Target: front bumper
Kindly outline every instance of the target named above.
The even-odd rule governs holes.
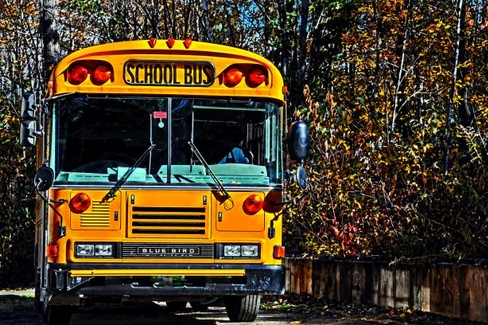
[[[118,297],[126,299],[135,298],[148,298],[164,300],[169,300],[173,297],[213,297],[233,295],[246,295],[251,294],[268,295],[283,294],[285,289],[285,274],[283,266],[279,265],[268,266],[258,265],[229,265],[221,264],[207,265],[201,264],[169,265],[165,264],[145,265],[124,265],[117,268],[110,266],[69,264],[67,265],[51,265],[50,270],[51,285],[48,289],[52,294],[52,302],[56,303],[57,297],[61,300],[68,301],[67,296],[75,299],[68,299],[76,304],[78,299],[110,297]],[[175,284],[162,284],[153,282],[154,277],[183,277],[186,281]]]

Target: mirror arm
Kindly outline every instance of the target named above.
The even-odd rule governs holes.
[[[275,214],[274,218],[270,220],[270,225],[268,229],[268,238],[271,239],[275,238],[276,234],[276,230],[274,226],[274,224],[279,218],[283,213],[282,211],[276,214]]]
[[[67,201],[63,199],[58,200],[48,199],[39,191],[39,190],[37,186],[36,187],[35,185],[37,194],[39,195],[44,202],[48,204],[50,208],[52,208],[55,213],[57,214],[60,219],[58,231],[58,235],[63,238],[66,234],[66,228],[63,224],[63,217],[56,208],[52,204],[52,203],[63,204]]]
[[[49,204],[49,205],[58,216],[60,219],[58,229],[58,236],[62,238],[62,237],[66,236],[66,226],[63,226],[63,217],[55,207],[50,203]]]

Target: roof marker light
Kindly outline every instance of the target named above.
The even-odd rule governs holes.
[[[151,48],[154,48],[155,44],[156,46],[157,40],[156,38],[155,38],[150,38],[148,42]]]
[[[184,44],[187,49],[191,46],[192,42],[193,41],[189,38],[187,38],[184,40]]]

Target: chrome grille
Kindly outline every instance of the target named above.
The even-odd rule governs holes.
[[[206,244],[202,245],[184,244],[161,244],[123,243],[122,248],[122,258],[175,258],[196,259],[203,258],[208,259],[214,258],[214,246]]]
[[[133,206],[130,223],[130,231],[133,236],[144,235],[173,235],[180,236],[182,235],[201,238],[207,236],[207,230],[206,207],[149,207]]]

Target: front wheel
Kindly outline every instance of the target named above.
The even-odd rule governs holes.
[[[228,316],[231,322],[253,322],[256,318],[259,312],[260,302],[260,295],[248,295],[246,296],[232,296],[224,297],[224,301],[227,313]]]
[[[185,301],[167,301],[166,303],[168,311],[173,312],[181,312],[185,310],[186,308],[187,302]]]
[[[34,304],[35,310],[40,314],[44,313],[43,312],[43,304],[40,299],[41,288],[40,287],[40,272],[36,270],[35,275]]]
[[[47,309],[46,314],[45,321],[47,325],[68,325],[70,322],[73,311],[74,311],[72,307],[68,306],[48,306]]]

